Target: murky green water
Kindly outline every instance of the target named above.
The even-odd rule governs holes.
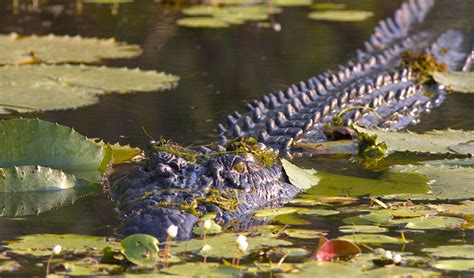
[[[373,19],[358,23],[335,23],[310,21],[306,17],[310,8],[285,8],[283,13],[273,18],[283,26],[280,33],[268,28],[259,28],[256,23],[248,23],[241,26],[218,30],[202,29],[187,29],[176,26],[175,21],[181,16],[177,4],[159,5],[151,1],[137,1],[133,4],[121,5],[116,16],[111,14],[110,6],[104,5],[86,4],[81,15],[76,14],[74,1],[49,1],[41,12],[29,11],[24,7],[14,16],[10,1],[0,0],[0,33],[16,32],[23,34],[60,34],[102,37],[114,37],[118,40],[141,45],[144,50],[143,55],[130,60],[106,61],[105,65],[165,71],[182,77],[176,90],[156,93],[102,96],[99,104],[75,110],[5,116],[1,118],[24,117],[35,117],[73,127],[82,134],[114,142],[128,143],[145,148],[149,139],[143,132],[143,128],[155,138],[166,137],[186,145],[199,145],[216,140],[215,125],[235,110],[242,111],[245,103],[270,91],[307,78],[348,60],[357,48],[361,47],[379,20],[391,15],[402,1],[398,0],[376,0],[342,1],[350,8],[375,11]],[[19,219],[0,219],[0,240],[10,239],[22,234],[45,233],[75,233],[111,236],[118,222],[113,211],[114,205],[104,194],[79,200],[74,204],[36,216]],[[409,128],[418,131],[449,127],[474,129],[474,95],[457,95],[449,95],[442,106],[423,116],[420,125]],[[472,29],[472,0],[439,0],[445,14],[457,24]],[[421,245],[432,246],[448,237],[474,243],[474,234],[470,232],[428,232],[411,236]],[[350,162],[319,159],[304,159],[301,164],[318,169],[348,171],[354,175],[364,175],[365,171]],[[329,236],[337,235],[333,227],[340,225],[340,217],[317,218],[308,225],[312,228],[330,230]],[[420,250],[418,243],[407,246],[407,251]],[[302,245],[315,248],[315,241],[301,241]]]

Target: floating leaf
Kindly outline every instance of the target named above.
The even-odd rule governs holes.
[[[474,93],[474,72],[434,72],[432,75],[435,81],[449,88],[456,92],[467,93]]]
[[[444,204],[433,206],[432,207],[438,211],[444,213],[444,214],[455,215],[459,216],[470,217],[474,216],[474,201],[470,201],[468,200],[456,205],[452,204]]]
[[[295,238],[306,239],[315,239],[320,238],[320,236],[326,234],[322,231],[312,230],[305,229],[289,228],[285,230],[281,233],[289,237]]]
[[[439,276],[439,273],[418,268],[412,267],[397,266],[393,265],[389,265],[387,266],[368,271],[364,272],[364,277],[421,277],[434,277]]]
[[[305,6],[309,6],[312,4],[313,0],[272,0],[272,2],[271,3],[276,6],[285,7],[296,7]]]
[[[212,248],[206,255],[209,257],[233,258],[238,251],[236,241],[238,234],[226,233],[213,236],[207,237],[206,244],[210,245]],[[292,245],[290,242],[272,237],[270,234],[263,234],[257,237],[247,237],[247,241],[249,244],[249,248],[248,253],[252,250],[258,250],[263,247],[286,246]],[[175,243],[175,246],[171,248],[172,253],[190,252],[198,254],[205,243],[203,239],[191,239],[193,240]]]
[[[165,272],[173,275],[177,275],[183,277],[221,277],[223,276],[234,277],[240,273],[240,269],[230,266],[224,266],[217,263],[202,263],[191,262],[184,264],[174,265],[164,270]]]
[[[70,128],[63,126],[36,119],[12,119],[14,120],[0,121],[0,149],[2,155],[0,158],[0,167],[39,165],[63,170],[69,172],[93,171],[96,170],[105,171],[112,155],[105,149],[95,144]],[[0,189],[0,192],[7,192],[11,189],[4,190]]]
[[[474,153],[474,146],[466,146],[466,144],[474,139],[474,131],[467,131],[447,129],[442,131],[438,130],[429,131],[422,134],[411,132],[400,132],[388,131],[380,129],[372,129],[370,130],[359,127],[354,128],[360,133],[366,133],[370,135],[377,135],[377,142],[385,142],[390,152],[406,152],[404,151],[447,154],[449,153],[466,155]]]
[[[83,0],[85,4],[86,3],[104,4],[121,4],[132,3],[135,1],[133,0]]]
[[[471,159],[464,161],[465,163],[461,165],[437,164],[430,165],[429,162],[422,165],[397,165],[392,167],[390,171],[405,173],[417,173],[425,175],[434,182],[431,183],[431,191],[426,194],[400,194],[385,196],[387,198],[424,200],[423,199],[433,200],[431,199],[449,199],[453,200],[474,198],[474,188],[473,169],[467,165],[474,166],[474,160]]]
[[[470,260],[455,259],[451,260],[438,260],[430,263],[431,266],[438,269],[452,271],[466,271],[464,272],[470,271],[474,271],[474,260]]]
[[[319,182],[319,178],[305,170],[293,164],[286,160],[287,159],[282,158],[281,161],[283,168],[291,183],[302,190],[306,190],[318,184]]]
[[[115,273],[118,273],[119,271],[123,271],[122,266],[115,264],[110,264],[98,263],[95,259],[87,258],[77,260],[73,261],[69,260],[62,262],[55,262],[56,269],[55,274],[69,276],[67,277],[74,276],[95,276],[93,277]]]
[[[99,101],[98,96],[102,94],[113,93],[149,92],[170,89],[176,85],[178,77],[153,71],[144,71],[121,68],[95,67],[81,65],[77,66],[69,65],[36,65],[38,66],[6,67],[0,67],[0,114],[5,114],[13,111],[26,112],[75,108],[93,104]]]
[[[375,234],[352,234],[354,235],[349,235],[340,237],[337,239],[349,240],[360,244],[364,243],[379,244],[401,244],[406,242],[401,239],[402,238],[396,238],[385,235]]]
[[[460,226],[466,222],[464,219],[452,217],[440,216],[430,216],[428,217],[421,217],[412,219],[406,224],[405,228],[412,229],[453,229],[460,228]]]
[[[143,150],[139,148],[135,148],[130,146],[131,145],[121,145],[118,143],[112,144],[108,144],[101,140],[100,141],[96,141],[97,144],[103,147],[108,146],[112,149],[113,153],[113,164],[121,164],[139,160],[143,158],[144,154]]]
[[[0,261],[0,272],[10,272],[19,270],[21,266],[17,261]]]
[[[430,187],[428,184],[429,180],[426,176],[415,173],[405,173],[385,172],[376,179],[370,179],[352,176],[318,172],[317,176],[320,178],[318,186],[312,188],[305,193],[309,194],[327,196],[336,196],[340,195],[349,196],[354,196],[369,195],[375,196],[399,193],[424,193],[429,191]]]
[[[118,42],[113,39],[84,38],[79,36],[57,36],[53,35],[43,36],[23,36],[13,33],[9,35],[0,35],[0,65],[15,64],[19,64],[46,63],[50,64],[71,62],[74,63],[89,63],[98,62],[103,59],[122,58],[131,58],[141,54],[141,48],[137,45],[131,45]]]
[[[383,233],[387,231],[389,231],[385,228],[371,225],[347,225],[343,226],[339,227],[340,232],[345,233]]]
[[[422,249],[423,252],[432,253],[433,256],[445,258],[455,258],[474,259],[474,245],[447,245],[443,246],[439,246],[434,248],[426,248]]]
[[[279,208],[272,208],[257,210],[254,215],[257,217],[273,217],[279,215],[292,213],[297,211],[298,209],[299,208],[287,207],[283,207]]]
[[[290,273],[281,274],[284,277],[345,277],[352,276],[350,277],[362,276],[362,270],[359,268],[361,267],[344,264],[337,262],[328,262],[310,261],[305,263],[298,266],[299,272],[294,271]]]
[[[222,230],[221,226],[217,224],[214,220],[210,220],[211,222],[211,226],[206,232],[207,235],[218,234],[222,232]],[[196,226],[193,230],[193,233],[197,235],[204,235],[204,228],[202,224],[201,226],[197,227]]]
[[[314,11],[308,15],[309,18],[314,20],[335,21],[346,22],[363,21],[373,16],[373,12],[368,11],[348,10],[329,10],[325,11]]]
[[[186,18],[182,18],[177,21],[177,25],[185,27],[198,28],[223,28],[228,27],[231,25],[223,20],[224,19],[213,17],[188,17]]]
[[[91,252],[101,253],[104,248],[110,246],[117,248],[118,244],[114,242],[108,242],[106,238],[102,237],[68,234],[36,234],[32,235],[20,236],[17,240],[11,241],[7,241],[5,247],[12,250],[8,251],[17,254],[27,254],[35,256],[47,256],[51,255],[53,246],[61,245],[64,252],[72,252],[76,254]]]
[[[327,216],[339,214],[340,212],[335,210],[319,209],[304,209],[302,210],[298,210],[297,213],[301,215],[322,216]]]
[[[186,15],[191,16],[211,16],[215,13],[219,11],[221,8],[215,5],[196,5],[183,9],[181,12]]]
[[[359,215],[347,218],[346,218],[342,221],[347,224],[357,225],[376,224],[385,224],[389,222],[393,217],[389,210],[378,210],[380,211],[375,211],[368,214]]]
[[[351,257],[361,253],[360,248],[351,241],[349,240],[335,239],[331,239],[333,240],[326,241],[318,250],[316,254],[316,259],[320,261],[331,261],[336,259],[345,258]]]
[[[120,247],[121,253],[131,262],[137,265],[142,266],[151,266],[155,264],[159,258],[159,253],[158,240],[154,237],[150,235],[142,234],[135,234],[129,236],[122,241]]]

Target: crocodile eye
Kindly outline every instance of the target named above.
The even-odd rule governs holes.
[[[242,173],[244,170],[244,162],[241,161],[239,162],[235,164],[234,163],[233,169],[239,173]]]

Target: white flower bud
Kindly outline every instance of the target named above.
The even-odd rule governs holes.
[[[236,240],[237,245],[240,246],[242,242],[247,242],[247,240],[246,236],[242,235],[239,235]]]
[[[177,226],[173,225],[172,225],[168,227],[167,232],[168,236],[171,238],[175,238],[177,236],[178,228]]]
[[[391,259],[393,258],[393,255],[391,251],[386,251],[385,256],[385,258],[390,260]]]
[[[394,263],[397,264],[401,262],[402,258],[400,254],[396,254],[393,259]]]
[[[211,220],[206,220],[205,222],[204,220],[204,224],[203,226],[204,230],[208,231],[211,227],[212,223]]]
[[[58,245],[54,246],[54,247],[52,251],[54,255],[58,255],[60,254],[62,250],[62,246],[61,245]]]
[[[238,249],[242,252],[246,252],[246,249],[247,251],[249,245],[247,241],[241,241],[239,244]]]

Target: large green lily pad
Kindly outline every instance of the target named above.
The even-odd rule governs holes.
[[[170,248],[172,253],[190,252],[198,254],[204,245],[207,244],[213,248],[209,252],[205,252],[207,257],[213,257],[232,258],[235,256],[236,252],[239,253],[236,242],[238,234],[227,233],[214,236],[207,237],[206,243],[205,243],[203,239],[194,239],[187,241],[176,243],[174,247]],[[292,245],[290,242],[272,237],[270,234],[265,234],[255,237],[246,237],[249,244],[249,251],[258,249],[263,247],[286,246]]]
[[[453,260],[438,260],[430,263],[431,266],[438,269],[442,270],[453,271],[474,271],[474,260],[473,260],[451,259]]]
[[[397,238],[385,235],[375,234],[352,234],[354,235],[349,235],[340,237],[337,239],[340,239],[352,241],[358,244],[364,243],[379,244],[402,244],[406,242],[401,239],[402,238]]]
[[[99,101],[98,95],[114,93],[149,92],[170,89],[176,85],[178,77],[153,71],[144,71],[121,68],[97,67],[80,65],[76,66],[70,65],[38,65],[34,66],[10,67],[0,67],[0,114],[6,114],[14,111],[21,112],[68,109],[91,105]]]
[[[6,242],[5,247],[11,250],[8,251],[17,254],[26,254],[36,256],[47,256],[51,255],[53,246],[61,245],[64,252],[72,252],[76,254],[93,253],[100,253],[105,247],[109,246],[118,249],[118,243],[114,242],[108,242],[106,238],[102,237],[91,236],[70,234],[36,234],[32,235],[20,236],[17,240]]]
[[[474,93],[474,72],[434,72],[432,75],[436,82],[440,83],[444,85],[450,89],[456,92],[467,93]]]
[[[137,265],[142,266],[151,266],[157,263],[159,259],[159,253],[158,240],[154,237],[150,235],[144,234],[135,234],[129,236],[123,240],[120,245],[120,249],[122,254],[131,262]]]
[[[363,21],[373,16],[373,12],[368,11],[352,10],[324,10],[320,11],[314,11],[307,16],[311,19],[316,20],[331,21],[346,22]]]
[[[92,142],[72,129],[67,127],[37,119],[14,119],[12,120],[0,121],[0,151],[2,155],[0,158],[0,167],[27,166],[39,165],[56,169],[60,169],[70,173],[93,171],[105,172],[112,156],[110,149],[104,148]],[[35,176],[46,175],[42,172],[52,171],[44,168],[30,169],[24,168],[23,171],[30,170],[28,174],[36,172]],[[13,175],[20,175],[26,177],[27,173],[20,170],[8,171]],[[11,188],[0,187],[0,192],[11,192]],[[61,180],[67,181],[72,179],[65,177],[57,177]],[[5,168],[3,176],[7,176],[7,171]]]
[[[461,225],[466,223],[465,219],[460,218],[443,216],[430,216],[428,217],[422,217],[410,219],[405,226],[405,228],[412,229],[428,230],[435,229],[455,229],[460,228]]]
[[[424,252],[431,253],[432,256],[440,257],[445,258],[455,258],[474,259],[474,245],[446,245],[444,246],[440,246],[433,248],[425,248],[421,250]]]
[[[321,179],[317,187],[309,189],[306,193],[309,194],[325,196],[353,196],[370,195],[374,196],[401,193],[427,193],[430,189],[429,180],[425,175],[414,173],[404,173],[386,172],[382,174],[376,179],[371,179],[352,176],[318,172],[317,176]]]
[[[370,135],[377,135],[377,142],[385,142],[390,152],[404,152],[406,151],[424,153],[433,153],[448,154],[448,153],[465,155],[474,154],[474,145],[469,145],[468,143],[474,141],[474,131],[467,131],[447,129],[448,130],[435,130],[426,132],[422,134],[411,132],[400,132],[388,131],[380,129],[371,129],[371,130],[359,127],[355,127],[356,130],[361,133],[366,133]]]
[[[306,190],[318,184],[319,182],[319,178],[313,174],[316,172],[313,169],[311,174],[308,170],[305,170],[293,164],[286,160],[287,159],[282,158],[281,161],[284,170],[289,179],[290,183],[294,185],[302,190]]]
[[[474,165],[474,160],[470,159],[465,161],[462,165],[438,164],[431,165],[429,162],[422,165],[397,165],[392,167],[391,171],[403,173],[417,173],[425,175],[434,182],[431,183],[431,191],[426,194],[398,194],[386,196],[387,198],[406,199],[410,198],[420,200],[426,199],[427,200],[445,200],[449,199],[454,200],[458,200],[474,198],[474,181],[473,177],[474,171],[469,165]]]
[[[8,35],[0,35],[0,65],[15,64],[20,64],[45,63],[51,64],[71,62],[74,63],[89,63],[98,62],[103,59],[122,58],[130,58],[135,57],[141,54],[141,48],[137,45],[131,45],[115,41],[115,39],[84,38],[79,36],[57,36],[53,35],[43,36],[23,36],[13,33]]]

